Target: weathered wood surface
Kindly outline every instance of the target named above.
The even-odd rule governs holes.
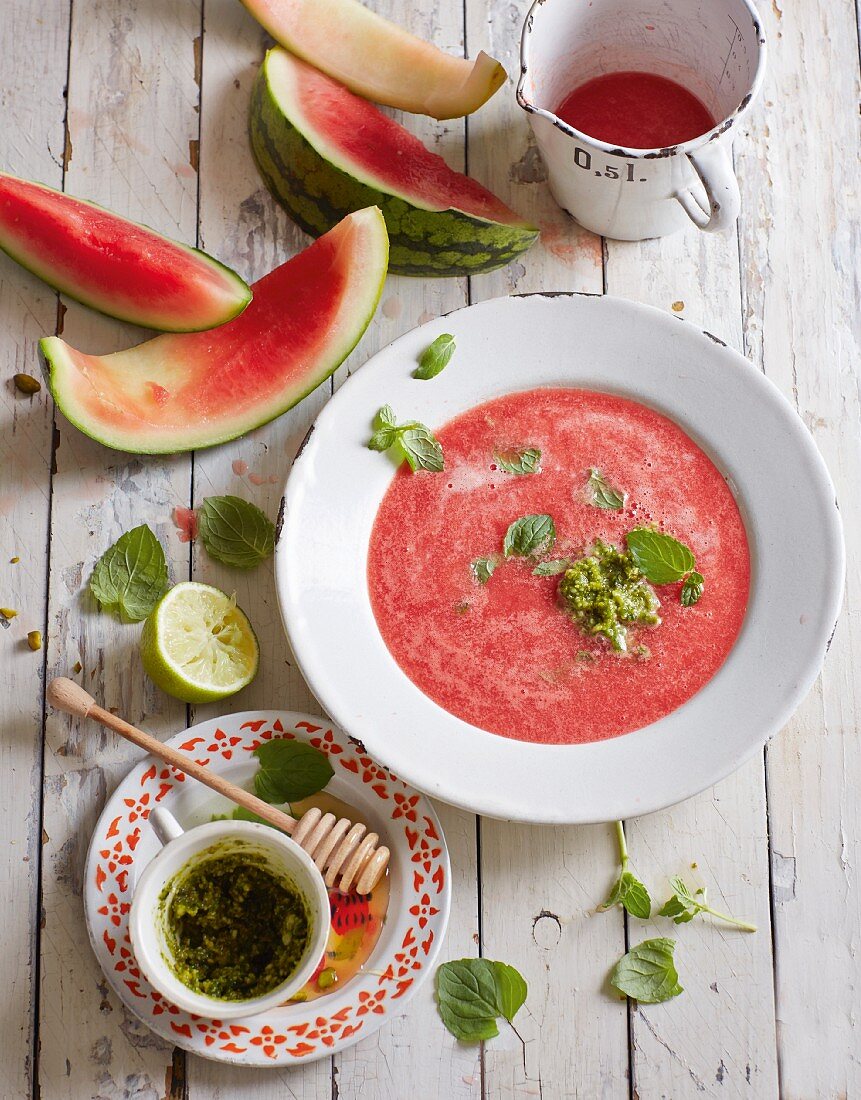
[[[446,958],[481,952],[517,964],[530,982],[530,998],[517,1026],[481,1051],[455,1043],[438,1023],[429,984],[402,1017],[338,1057],[290,1072],[240,1071],[179,1054],[135,1022],[108,991],[87,943],[81,908],[82,863],[96,815],[133,754],[98,732],[48,714],[43,767],[41,670],[69,671],[77,661],[110,705],[163,735],[215,712],[209,707],[190,712],[148,687],[133,661],[137,631],[98,614],[81,589],[94,559],[125,529],[149,521],[168,549],[173,578],[192,576],[234,589],[258,629],[265,658],[257,682],[230,705],[317,709],[283,642],[270,568],[239,579],[180,541],[171,513],[212,493],[236,492],[276,515],[283,477],[302,436],[331,391],[324,387],[287,416],[233,444],[189,458],[136,460],[104,450],[58,419],[55,436],[49,397],[21,398],[8,381],[16,370],[36,371],[35,340],[58,323],[56,295],[0,256],[0,348],[4,369],[0,471],[0,604],[21,612],[0,635],[4,711],[0,744],[0,875],[8,887],[0,975],[4,980],[4,1056],[0,1061],[0,1095],[53,1097],[210,1098],[596,1097],[844,1097],[861,1091],[858,998],[861,897],[857,872],[859,725],[857,676],[861,450],[858,374],[858,57],[850,0],[812,0],[762,10],[771,44],[769,84],[736,151],[744,204],[737,232],[714,238],[694,232],[640,245],[605,243],[578,228],[553,205],[527,124],[507,88],[465,125],[410,118],[409,126],[543,227],[543,243],[505,271],[464,281],[389,279],[372,328],[334,385],[379,347],[423,320],[494,295],[542,290],[607,291],[677,313],[746,352],[797,403],[834,475],[850,546],[847,606],[822,678],[783,735],[730,779],[686,804],[628,825],[632,861],[662,902],[667,874],[684,872],[761,929],[752,936],[700,922],[675,930],[684,995],[668,1005],[630,1011],[606,991],[606,974],[625,947],[667,927],[593,912],[613,878],[616,851],[609,828],[543,830],[492,822],[441,806],[453,862],[455,897]],[[11,0],[0,24],[0,168],[43,179],[211,250],[252,280],[302,247],[307,240],[269,198],[250,160],[245,133],[248,94],[267,39],[235,0],[48,0],[35,19],[24,0]],[[514,74],[525,0],[442,0],[420,7],[378,0],[372,6],[453,51],[488,49]],[[129,344],[138,334],[70,303],[58,318],[70,340],[97,351]],[[47,652],[33,655],[22,641],[29,629],[46,627]]]

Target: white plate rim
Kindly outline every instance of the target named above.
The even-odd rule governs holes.
[[[127,935],[127,909],[132,887],[118,879],[124,869],[130,877],[140,836],[155,800],[141,779],[153,771],[149,786],[195,789],[192,783],[151,756],[142,757],[125,775],[108,798],[92,834],[86,864],[83,901],[88,934],[96,959],[113,991],[136,1018],[167,1041],[212,1061],[265,1068],[284,1068],[330,1056],[364,1039],[402,1013],[406,1004],[430,976],[445,938],[451,907],[451,869],[445,837],[435,810],[424,796],[371,760],[364,746],[321,716],[275,709],[237,712],[194,724],[164,742],[178,748],[199,737],[211,741],[208,764],[223,767],[244,740],[251,742],[280,722],[283,732],[314,742],[334,760],[347,762],[333,777],[354,786],[366,801],[390,802],[391,822],[385,838],[392,850],[393,889],[386,924],[370,961],[375,964],[325,998],[215,1025],[167,1003],[137,970]],[[111,869],[104,856],[106,837],[120,837],[126,827],[139,834],[134,846],[120,849],[127,861]],[[325,1018],[332,1041],[308,1033],[320,1029]],[[388,957],[379,949],[387,940],[400,947]],[[401,905],[395,903],[397,885],[403,892]],[[118,945],[110,952],[104,932]],[[242,733],[247,724],[259,725],[257,730]],[[297,1034],[307,1015],[309,1027]],[[121,924],[110,923],[114,913]],[[380,975],[378,963],[387,964]]]
[[[559,292],[490,299],[429,321],[384,347],[346,381],[321,412],[300,449],[287,480],[275,567],[277,593],[285,629],[299,667],[319,702],[340,726],[363,740],[373,754],[421,790],[451,804],[492,817],[552,824],[599,822],[638,816],[681,802],[735,771],[784,725],[813,684],[834,633],[842,601],[845,555],[839,507],[829,472],[806,426],[772,381],[717,337],[653,307],[605,295]],[[755,565],[748,616],[729,659],[712,680],[683,707],[648,727],[608,741],[576,746],[538,746],[497,737],[453,717],[413,686],[395,663],[375,629],[366,590],[345,554],[332,549],[335,536],[350,545],[351,523],[366,535],[392,468],[366,448],[372,415],[385,402],[435,428],[469,406],[513,390],[568,383],[619,392],[656,407],[681,423],[737,487]],[[592,362],[560,381],[559,365],[508,385],[498,359],[486,380],[472,355],[469,379],[464,385],[463,360],[476,351],[480,336],[504,341],[504,353],[513,357],[518,331],[528,334],[529,355],[541,355],[542,334],[553,324],[560,355],[568,349],[558,339],[566,324],[575,331],[597,329],[613,348],[625,351],[646,374],[636,376]],[[700,760],[679,735],[679,722],[701,721],[707,707],[727,705],[726,681],[753,652],[770,663],[770,681],[780,684],[767,706],[749,691],[752,730],[731,729],[725,744],[700,745]],[[688,393],[696,382],[709,384],[701,396],[729,435],[746,425],[746,447],[767,460],[767,442],[777,440],[789,449],[768,467],[788,511],[814,520],[779,545],[775,509],[753,471],[727,459],[727,447],[701,422],[706,414],[680,411],[677,391]],[[420,351],[442,332],[453,332],[459,345],[455,361],[433,382],[414,382],[409,374]],[[815,596],[802,603],[798,585],[804,545],[824,567],[814,576]],[[767,595],[787,590],[802,633]],[[402,734],[412,724],[439,748],[439,754],[421,753],[415,736]],[[768,652],[762,643],[764,606],[777,639]],[[663,778],[648,764],[661,753],[670,763]],[[352,680],[347,692],[331,674],[333,662]],[[790,635],[805,647],[803,660],[786,651]],[[797,567],[781,574],[773,558],[777,551]],[[532,779],[536,767],[555,785],[550,792]],[[335,659],[328,643],[341,630],[348,641],[335,645]],[[753,410],[764,412],[765,421],[750,428]],[[365,565],[367,537],[354,555]],[[767,520],[750,508],[751,502],[768,508]],[[315,506],[315,494],[326,501],[325,510]],[[464,736],[471,740],[470,752],[461,751]],[[372,482],[375,495],[369,505],[366,489]],[[572,786],[562,791],[562,771]],[[769,541],[770,558],[760,552]]]

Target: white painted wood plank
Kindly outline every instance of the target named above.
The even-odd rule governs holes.
[[[37,338],[55,329],[58,302],[53,291],[4,256],[0,256],[0,361],[3,365],[0,404],[0,604],[19,613],[0,629],[0,688],[5,701],[0,740],[0,878],[4,896],[4,945],[0,961],[0,986],[4,991],[2,1018],[4,1048],[0,1066],[0,1095],[13,1100],[30,1095],[33,1072],[37,931],[39,919],[38,870],[40,839],[42,697],[40,685],[45,652],[32,653],[25,641],[29,630],[44,628],[47,575],[52,405],[45,389],[36,397],[24,397],[13,387],[12,376],[20,371],[40,378],[36,352]],[[61,186],[68,20],[66,0],[54,0],[43,8],[43,19],[35,25],[27,0],[17,0],[5,7],[0,27],[0,54],[4,59],[0,108],[0,165],[5,171]]]
[[[246,138],[249,94],[267,39],[239,5],[229,0],[207,3],[202,59],[201,208],[201,243],[252,280],[310,243],[269,196],[253,164]],[[353,1095],[361,1087],[373,1088],[373,1096],[401,1097],[416,1089],[418,1095],[476,1095],[480,1087],[476,1053],[460,1050],[438,1021],[428,986],[410,1006],[409,1014],[335,1059],[334,1071],[341,1095]],[[253,501],[275,519],[291,460],[307,430],[332,391],[327,384],[286,415],[239,441],[195,457],[194,495],[196,505],[208,494],[234,493]],[[279,706],[320,711],[292,661],[281,626],[270,562],[251,574],[239,574],[209,560],[199,545],[194,556],[194,576],[233,591],[257,629],[262,653],[261,670],[254,684],[229,703],[196,710],[196,719],[232,709]],[[464,303],[466,287],[463,280],[424,281],[390,277],[372,328],[334,380],[338,383],[383,345],[420,322]],[[191,1100],[252,1095],[256,1097],[297,1096],[324,1096],[332,1087],[332,1063],[324,1060],[286,1074],[264,1075],[221,1067],[197,1058],[189,1060],[189,1087]],[[460,886],[449,941],[461,955],[476,947],[475,829],[473,816],[443,809],[443,818]],[[448,25],[436,15],[418,30],[429,34],[436,25],[456,43],[462,34],[462,11],[452,3]],[[463,157],[462,125],[453,122],[442,133],[442,150],[460,165]],[[412,118],[409,123],[427,138],[435,128]],[[424,1050],[421,1070],[414,1063],[418,1049]]]
[[[762,10],[770,43],[770,73],[764,100],[739,151],[743,196],[741,269],[745,285],[745,337],[750,355],[795,403],[830,467],[841,508],[848,549],[847,587],[843,612],[822,676],[794,718],[768,748],[768,788],[776,953],[776,992],[781,1093],[788,1100],[852,1096],[861,1091],[861,1034],[856,997],[861,981],[861,879],[859,875],[861,816],[857,791],[861,777],[861,701],[858,676],[861,635],[861,408],[858,401],[861,354],[858,318],[859,214],[858,56],[854,5],[848,0],[813,0],[805,4],[774,4]]]
[[[126,0],[75,0],[72,31],[67,189],[179,238],[194,242],[196,225],[196,178],[188,163],[189,142],[198,136],[193,40],[201,19],[197,0],[152,3]],[[104,732],[51,713],[47,724],[43,898],[40,1083],[42,1098],[127,1095],[159,1097],[172,1090],[172,1048],[137,1022],[109,991],[87,941],[81,893],[86,849],[105,796],[139,753]],[[48,667],[52,673],[71,673],[77,661],[83,666],[79,678],[111,708],[160,735],[185,726],[185,706],[162,696],[144,677],[136,651],[140,627],[122,625],[99,613],[83,589],[94,561],[123,531],[147,521],[166,544],[173,578],[187,576],[188,549],[170,540],[172,502],[189,497],[190,461],[135,458],[111,452],[83,436],[58,415],[59,441],[53,495]],[[132,344],[141,334],[71,304],[65,317],[65,337],[88,350],[105,351]]]
[[[625,1006],[604,993],[607,970],[624,948],[624,927],[619,913],[595,915],[614,856],[612,836],[603,828],[546,828],[515,825],[484,819],[481,826],[482,954],[516,965],[530,985],[527,1007],[516,1020],[524,1044],[506,1027],[499,1038],[484,1044],[485,1088],[487,1098],[534,1097],[628,1097],[628,1039]],[[471,295],[473,302],[516,291],[602,291],[602,240],[580,228],[555,205],[546,187],[546,178],[525,113],[516,106],[511,82],[468,122],[469,171],[542,229],[541,241],[521,259],[501,271],[471,278]],[[471,53],[483,47],[501,60],[512,78],[517,76],[520,27],[529,4],[494,1],[487,7],[481,2],[469,4],[467,37]]]
[[[700,921],[678,928],[662,917],[647,924],[630,919],[629,938],[631,945],[656,934],[677,937],[678,965],[686,993],[664,1006],[639,1006],[632,1020],[632,1084],[643,1100],[664,1095],[685,1095],[687,1090],[720,1091],[720,1096],[775,1096],[777,1088],[772,988],[772,957],[769,925],[765,795],[761,756],[718,787],[665,812],[641,819],[629,827],[629,845],[635,867],[654,889],[658,908],[668,896],[667,875],[683,872],[734,911],[747,912],[762,931],[753,936],[711,927]],[[606,268],[607,292],[655,305],[706,329],[736,348],[741,347],[741,312],[736,234],[708,235],[693,228],[675,236],[639,244],[608,242]]]

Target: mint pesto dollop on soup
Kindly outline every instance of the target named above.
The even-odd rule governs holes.
[[[379,631],[402,670],[431,699],[467,722],[494,733],[523,740],[570,743],[615,737],[655,721],[684,703],[714,675],[732,649],[746,611],[750,574],[748,542],[738,507],[720,471],[679,425],[653,410],[619,396],[575,389],[539,389],[498,398],[468,411],[441,427],[427,426],[444,460],[415,469],[405,462],[394,476],[376,517],[368,552],[368,590]]]
[[[162,920],[169,954],[167,961],[177,978],[190,989],[205,996],[230,1001],[246,1000],[266,994],[287,980],[299,965],[311,936],[311,919],[303,895],[291,878],[275,873],[262,854],[233,845],[215,846],[183,867],[166,886],[160,899]]]

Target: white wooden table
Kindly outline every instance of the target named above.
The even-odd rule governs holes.
[[[135,754],[105,735],[44,711],[43,680],[77,665],[112,708],[163,736],[214,712],[173,702],[147,684],[134,654],[137,630],[96,614],[81,591],[94,559],[128,527],[148,521],[168,548],[172,573],[234,588],[259,631],[264,655],[260,675],[234,707],[318,708],[287,657],[269,568],[238,579],[177,538],[170,512],[212,493],[239,492],[275,515],[291,455],[331,390],[324,386],[283,418],[226,447],[165,461],[121,456],[94,444],[56,415],[46,392],[31,400],[13,392],[13,372],[37,373],[36,339],[56,331],[93,352],[129,345],[137,334],[68,303],[0,256],[0,349],[3,428],[0,437],[0,603],[20,613],[0,635],[0,883],[3,899],[0,957],[0,1097],[6,1098],[323,1098],[677,1098],[697,1095],[815,1100],[861,1095],[861,847],[861,737],[857,672],[861,658],[861,451],[858,334],[858,41],[852,0],[761,0],[771,50],[766,89],[735,149],[744,203],[736,233],[711,237],[696,232],[637,245],[605,242],[578,229],[553,206],[527,125],[509,86],[467,123],[409,120],[455,167],[463,166],[544,227],[543,243],[504,271],[466,281],[390,278],[372,328],[334,385],[382,345],[424,319],[490,296],[547,289],[613,293],[673,311],[742,350],[786,393],[810,427],[836,481],[848,539],[849,569],[845,610],[821,679],[784,732],[735,776],[687,803],[628,825],[634,866],[661,892],[667,872],[696,871],[728,909],[757,921],[760,933],[746,936],[702,921],[676,929],[685,994],[668,1004],[633,1011],[607,993],[606,974],[628,942],[667,932],[666,921],[627,929],[621,913],[593,914],[613,877],[616,857],[611,827],[536,829],[502,824],[440,806],[454,867],[455,902],[444,958],[482,953],[517,964],[529,981],[528,1008],[517,1021],[524,1043],[509,1031],[482,1050],[457,1044],[438,1023],[429,983],[401,1018],[338,1057],[291,1072],[239,1071],[183,1055],[149,1033],[109,993],[86,939],[80,886],[88,839],[104,800]],[[251,280],[304,246],[305,238],[273,204],[254,170],[246,142],[247,100],[266,37],[235,0],[3,0],[0,16],[0,167],[86,197],[213,252]],[[439,0],[414,6],[378,0],[372,5],[450,50],[486,48],[514,73],[525,0]],[[33,654],[22,640],[29,629],[43,629],[47,648]]]

